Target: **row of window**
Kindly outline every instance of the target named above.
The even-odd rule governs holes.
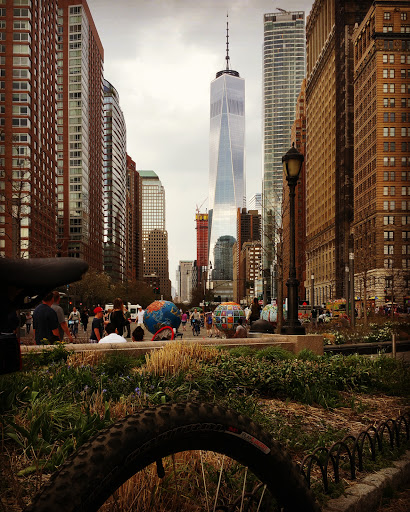
[[[394,127],[383,127],[383,135],[384,137],[388,137],[388,136],[392,137],[396,136],[396,128]],[[401,135],[402,137],[406,137],[406,136],[410,137],[410,127],[401,127]]]
[[[386,10],[383,14],[383,18],[386,20],[390,20],[391,18],[391,12],[387,11]],[[403,20],[407,20],[407,12],[401,12],[400,15],[400,19]]]
[[[384,254],[387,255],[393,255],[394,253],[394,245],[384,245]],[[408,244],[400,246],[402,247],[401,254],[404,255],[410,255],[410,245],[406,245]]]
[[[383,59],[383,63],[389,63],[394,64],[395,62],[395,54],[383,54],[382,61]],[[404,63],[410,64],[410,55],[406,55],[402,54],[401,56],[400,54],[400,63],[402,64],[406,64]]]
[[[383,181],[395,181],[396,177],[396,172],[394,171],[384,171],[383,176]],[[404,181],[410,181],[410,171],[402,171],[401,174],[401,180]]]
[[[396,201],[384,201],[383,204],[383,210],[387,211],[391,210],[390,211],[396,210]],[[401,210],[404,211],[410,211],[410,201],[402,201],[401,204]]]
[[[388,216],[384,216],[383,219],[383,224],[386,225],[393,225],[395,224],[395,220],[397,217],[390,215]],[[402,225],[406,225],[410,224],[410,215],[404,215],[399,217],[401,217],[401,223]]]
[[[384,240],[388,240],[390,241],[394,240],[394,231],[384,231]],[[402,240],[410,240],[410,231],[402,231],[402,237],[401,235]]]
[[[384,196],[388,196],[388,195],[392,196],[396,195],[396,187],[394,186],[384,186],[383,189],[383,194]],[[401,189],[401,195],[403,196],[407,195],[410,195],[410,187],[402,186]]]
[[[383,33],[386,33],[393,32],[393,25],[389,24],[390,25],[383,25]],[[401,25],[400,28],[400,32],[403,33],[410,33],[410,25]]]
[[[385,259],[384,260],[384,268],[394,268],[394,264],[393,259],[389,258]],[[410,268],[410,259],[402,259],[402,268]]]
[[[387,92],[394,93],[396,92],[396,88],[394,83],[389,83],[391,84],[385,83],[383,83],[383,93],[389,93]],[[410,84],[401,84],[400,87],[400,93],[409,93],[410,95]]]
[[[386,107],[393,107],[393,109],[396,105],[396,103],[395,98],[383,98],[383,106]],[[406,107],[410,108],[410,98],[401,98],[401,106],[402,108],[406,108]]]
[[[395,167],[396,163],[396,158],[394,157],[384,157],[383,160],[383,166],[386,167],[386,166],[391,167]],[[410,157],[402,157],[401,160],[401,166],[404,167],[410,166]]]

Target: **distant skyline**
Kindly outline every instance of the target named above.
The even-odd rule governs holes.
[[[198,205],[203,213],[207,207],[209,162],[209,112],[210,84],[218,70],[225,69],[226,13],[229,13],[231,67],[239,72],[246,82],[246,117],[245,158],[247,199],[262,189],[262,69],[263,14],[277,11],[276,5],[269,1],[253,0],[230,0],[224,3],[219,0],[118,0],[113,8],[112,0],[87,0],[104,49],[104,76],[117,89],[127,128],[127,152],[135,160],[137,169],[151,169],[157,174],[165,189],[166,201],[166,227],[169,237],[169,277],[175,287],[175,276],[179,260],[194,260],[196,256],[195,212]],[[289,11],[303,9],[308,16],[313,2],[289,0],[285,5],[278,5]]]

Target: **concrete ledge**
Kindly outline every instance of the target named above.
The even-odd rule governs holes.
[[[295,336],[273,335],[264,335],[259,338],[215,338],[191,339],[183,340],[182,343],[187,344],[198,344],[206,346],[219,346],[232,348],[236,347],[245,346],[260,349],[276,346],[286,349],[293,353],[297,353],[304,348],[309,348],[318,354],[323,354],[323,341],[321,336]],[[144,341],[140,342],[114,343],[94,344],[90,343],[82,344],[65,344],[65,348],[70,351],[79,352],[86,352],[90,351],[110,353],[116,352],[127,353],[134,356],[143,355],[167,345],[169,341]],[[42,352],[55,349],[56,345],[21,345],[21,350],[22,354]],[[298,340],[301,338],[310,338],[306,340]],[[273,337],[278,337],[281,339],[271,338]]]
[[[326,506],[322,509],[322,512],[373,512],[377,510],[381,503],[385,490],[390,489],[396,490],[405,487],[410,481],[410,450],[408,450],[402,458],[394,462],[392,467],[386,468],[367,476],[358,484],[353,483],[351,487],[347,489],[344,495],[336,499],[330,500]]]

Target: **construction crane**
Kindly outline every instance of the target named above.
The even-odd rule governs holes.
[[[207,201],[208,197],[201,203],[202,204],[198,207],[197,203],[196,206],[196,211],[198,215],[200,212],[200,210],[205,202]]]
[[[288,14],[289,14],[289,12],[281,8],[277,7],[275,8],[283,13]]]

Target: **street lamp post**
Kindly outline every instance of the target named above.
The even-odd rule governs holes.
[[[289,262],[289,277],[286,284],[288,288],[288,318],[282,329],[282,333],[292,335],[301,334],[305,334],[305,329],[300,323],[298,319],[298,290],[299,282],[296,276],[295,251],[295,190],[304,158],[302,154],[297,151],[293,144],[291,149],[282,157],[283,168],[288,182],[289,190],[290,221],[289,226],[290,231],[289,242],[290,261]],[[278,307],[282,307],[279,303]]]

